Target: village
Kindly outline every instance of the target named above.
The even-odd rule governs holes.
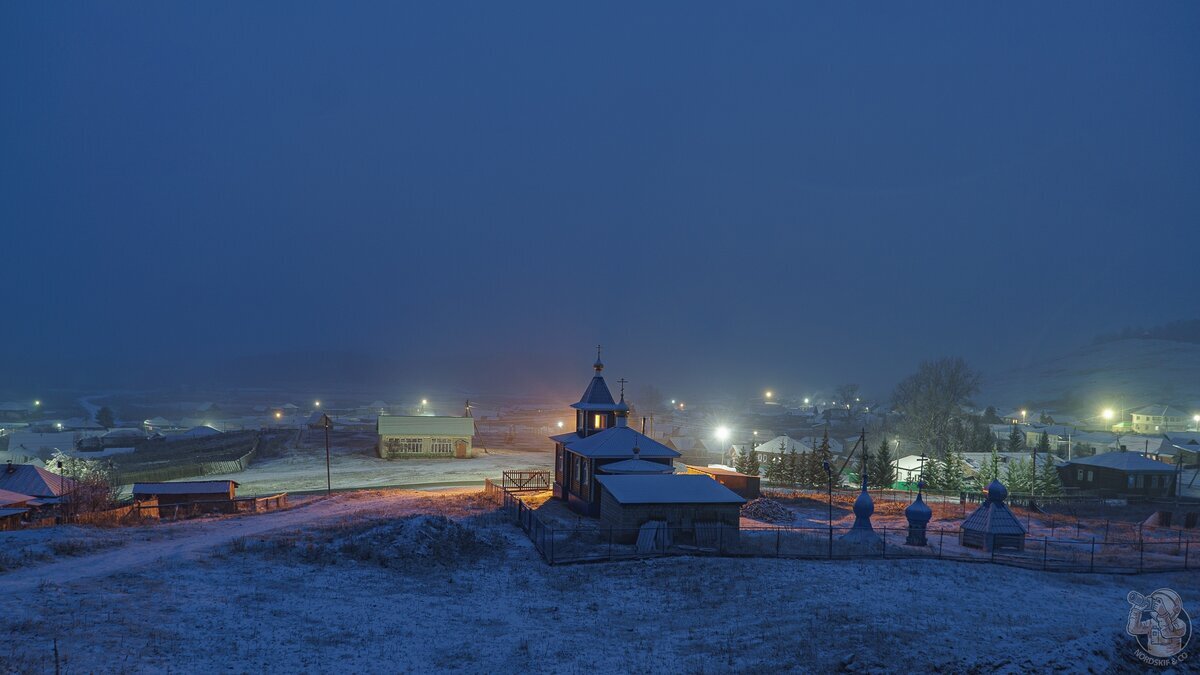
[[[1064,595],[1078,583],[1126,585],[1121,579],[1162,578],[1176,588],[1196,589],[1200,503],[1194,490],[1197,433],[1170,407],[1137,408],[1127,423],[1101,411],[1107,431],[1082,429],[1046,414],[986,412],[976,418],[973,441],[992,450],[906,453],[896,414],[885,403],[800,401],[791,411],[774,390],[736,416],[669,399],[664,410],[630,400],[622,377],[610,388],[600,350],[580,399],[556,410],[548,404],[492,411],[466,400],[456,414],[439,414],[428,398],[406,409],[378,401],[349,409],[314,400],[308,411],[289,403],[251,407],[243,414],[232,404],[203,404],[205,418],[146,418],[139,424],[118,423],[101,399],[78,399],[93,420],[43,414],[39,399],[31,409],[6,406],[4,465],[0,470],[1,577],[13,641],[0,660],[10,672],[36,672],[64,665],[103,671],[113,664],[98,659],[110,650],[144,659],[164,658],[163,647],[80,639],[81,624],[61,613],[78,603],[89,615],[105,606],[91,586],[120,578],[118,594],[133,599],[181,573],[185,587],[166,592],[177,613],[191,614],[202,587],[233,583],[239,594],[283,604],[282,581],[309,568],[339,570],[317,586],[321,599],[291,597],[301,607],[346,593],[344,569],[353,577],[422,579],[465,603],[433,610],[429,600],[405,599],[443,621],[466,609],[475,593],[512,593],[514,583],[563,589],[521,622],[538,623],[582,611],[601,621],[605,595],[566,593],[588,575],[611,585],[626,565],[651,566],[671,581],[654,588],[683,612],[734,612],[736,595],[760,593],[752,579],[885,579],[900,575],[925,611],[933,613],[931,579],[1001,579]],[[746,654],[737,629],[702,638],[680,620],[689,636],[666,652],[647,647],[643,662],[650,668],[669,653],[694,666],[724,657],[767,666],[767,653]],[[1121,657],[1116,630],[1106,638],[1085,633],[1047,649],[1063,658],[1107,662]],[[531,663],[562,651],[507,634],[508,616],[485,631],[504,655]],[[947,644],[928,657],[953,669],[1022,668],[1010,655],[964,654]],[[882,646],[825,661],[833,669],[884,667],[896,648]],[[272,644],[270,662],[285,661],[289,643],[258,608],[252,634]],[[205,643],[178,627],[169,638],[173,650],[191,651],[189,666],[209,667]],[[424,656],[443,666],[494,663],[497,654],[475,649]],[[685,599],[715,582],[729,595],[714,605]],[[366,639],[346,625],[333,633],[347,650]],[[423,629],[402,623],[366,633],[417,635]],[[986,582],[969,591],[979,604],[999,601]],[[226,581],[264,566],[272,569],[271,580]],[[804,602],[836,606],[829,587]],[[47,593],[61,600],[31,607],[28,600]],[[761,640],[785,639],[780,628],[767,630]],[[328,667],[330,661],[300,661],[295,667]],[[618,636],[625,644],[644,644],[636,634]],[[698,639],[705,647],[676,653]]]

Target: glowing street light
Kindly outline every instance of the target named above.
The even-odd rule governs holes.
[[[769,390],[765,392],[765,398],[769,399],[773,397],[773,392]]]
[[[282,413],[278,411],[274,412],[274,417],[278,420],[282,418]]]
[[[808,405],[810,403],[810,399],[806,397],[804,400],[803,399],[805,405]]]
[[[318,408],[321,406],[321,402],[319,400],[315,400],[317,401],[314,401],[314,406]]]
[[[424,406],[428,405],[428,403],[427,399],[422,399],[421,401],[421,405]]]
[[[1105,408],[1102,413],[1102,417],[1106,420],[1112,420],[1114,416],[1114,411],[1110,408]]]
[[[672,406],[676,405],[676,401],[677,400],[673,399],[671,401]]]
[[[556,425],[560,429],[564,427],[564,422],[562,421],[558,421]]]
[[[41,403],[41,401],[39,400],[35,400],[34,403],[35,407],[40,407]]]
[[[728,440],[730,436],[730,429],[723,425],[717,427],[714,434],[715,438],[719,441],[723,442]]]
[[[1022,418],[1023,423],[1026,419],[1027,415],[1027,410],[1023,410],[1020,411]]]

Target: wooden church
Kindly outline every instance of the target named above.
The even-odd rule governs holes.
[[[578,402],[571,405],[576,413],[576,427],[574,432],[549,437],[555,444],[555,467],[553,493],[556,498],[565,500],[572,509],[585,515],[596,517],[600,515],[601,491],[596,474],[673,474],[673,461],[679,453],[641,433],[628,425],[630,406],[625,402],[623,388],[618,402],[614,400],[602,374],[604,367],[598,352],[594,367],[595,374]]]

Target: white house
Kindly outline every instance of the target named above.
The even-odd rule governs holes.
[[[377,449],[379,456],[386,459],[409,457],[443,457],[466,458],[475,456],[472,440],[474,433],[474,419],[469,417],[437,416],[410,416],[380,415],[377,421],[377,431],[379,438]]]

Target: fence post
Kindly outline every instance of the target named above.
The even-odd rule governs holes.
[[[1189,552],[1191,538],[1190,537],[1185,542],[1185,547],[1184,568],[1185,572],[1188,568]]]
[[[1042,570],[1045,571],[1047,567],[1048,553],[1048,539],[1043,538],[1043,565]]]
[[[725,527],[722,521],[719,525],[719,543],[718,550],[719,554],[724,554],[724,550],[723,543],[724,536],[723,535]]]
[[[1089,572],[1094,572],[1094,566],[1095,544],[1095,538],[1094,535],[1091,539],[1091,550],[1089,564]]]
[[[1139,567],[1138,569],[1139,573],[1143,570],[1144,562],[1144,541],[1140,537],[1140,531],[1139,534]]]
[[[776,529],[776,549],[775,553],[777,557],[780,555],[781,543],[781,533],[782,529],[778,527]]]
[[[608,556],[611,560],[613,553],[613,531],[610,527],[608,533],[609,534],[608,539]]]
[[[882,548],[882,557],[886,559],[887,543],[886,545],[887,537],[887,527],[882,528],[882,536],[881,538],[883,547]]]

